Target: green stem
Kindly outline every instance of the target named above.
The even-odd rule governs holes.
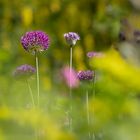
[[[71,78],[72,66],[72,47],[70,47],[70,98],[72,98],[72,87]]]
[[[71,102],[70,107],[70,115],[71,113],[72,115],[72,102],[71,104],[72,100],[72,83],[71,79],[72,67],[72,46],[70,46],[70,73],[69,71],[70,77],[70,104]],[[69,125],[71,131],[72,129],[72,119],[71,115],[69,117]]]
[[[35,108],[35,104],[33,94],[32,90],[28,81],[27,79],[26,81],[29,91],[31,98],[33,107]]]
[[[93,85],[93,100],[95,100],[96,92],[96,70],[94,70],[94,74]],[[95,135],[93,131],[92,136],[93,140],[95,139]],[[93,115],[93,122],[94,120],[94,113]],[[94,105],[93,107],[93,113],[94,111]]]
[[[36,75],[37,89],[37,106],[39,107],[40,102],[38,101],[40,101],[40,97],[39,86],[39,71],[38,67],[39,67],[38,61],[38,57],[37,52],[35,52],[35,56],[36,64]]]
[[[94,74],[93,85],[93,99],[95,97],[96,91],[96,70],[94,70]]]
[[[86,94],[86,104],[87,118],[87,122],[89,128],[90,125],[90,120],[89,107],[89,94],[87,89]],[[91,139],[91,134],[89,130],[88,134],[89,140]]]

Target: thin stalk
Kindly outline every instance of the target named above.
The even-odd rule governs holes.
[[[72,66],[72,54],[73,56],[72,51],[72,47],[70,47],[70,98],[72,98],[72,83],[71,78]]]
[[[94,70],[94,74],[93,85],[93,99],[95,97],[96,91],[96,70]]]
[[[93,85],[93,100],[95,100],[96,92],[96,70],[94,70],[94,74]],[[93,131],[92,136],[93,140],[95,139],[95,135]],[[93,122],[94,120],[94,113],[93,115]],[[93,113],[94,111],[94,105],[93,107]]]
[[[72,46],[70,46],[70,73],[69,71],[70,77],[70,90],[69,95],[70,93],[70,103],[72,100],[72,82],[71,78],[72,68]],[[72,129],[72,119],[71,115],[69,115],[69,125],[71,131]],[[72,102],[70,105],[70,114],[72,112]]]
[[[37,90],[37,105],[39,108],[40,100],[40,93],[39,90],[40,92],[39,87],[39,70],[38,66],[39,68],[38,57],[37,52],[35,52],[35,56],[36,64],[36,76]]]
[[[31,98],[33,107],[35,110],[35,103],[32,90],[28,81],[27,79],[26,81],[29,91]],[[36,133],[36,129],[35,131],[35,136],[36,140],[38,140]],[[37,131],[37,133],[38,133],[38,132]]]
[[[87,120],[88,128],[90,125],[90,120],[89,107],[89,94],[87,89],[86,94],[86,108]],[[91,134],[89,130],[88,134],[89,140],[91,139]]]
[[[35,108],[35,104],[33,94],[32,90],[28,81],[27,79],[26,81],[29,91],[30,94],[33,107]]]

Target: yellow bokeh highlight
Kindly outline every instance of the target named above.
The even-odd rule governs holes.
[[[26,6],[24,7],[23,8],[21,12],[22,20],[22,21],[25,26],[28,26],[32,24],[33,18],[33,11],[31,7]]]
[[[67,133],[64,133],[58,125],[52,121],[52,118],[48,115],[43,114],[38,110],[36,109],[35,111],[34,109],[30,110],[22,110],[16,111],[11,109],[7,107],[0,107],[0,120],[11,120],[16,121],[17,124],[23,125],[23,126],[27,124],[34,128],[36,128],[41,131],[41,133],[45,139],[54,140],[65,140],[63,139],[72,140],[76,140],[75,136],[71,134]]]
[[[110,75],[113,76],[113,77],[121,82],[125,85],[138,90],[140,89],[140,85],[139,81],[140,77],[140,68],[136,67],[133,66],[128,63],[120,56],[118,52],[114,50],[111,50],[109,51],[101,58],[94,59],[92,62],[92,66],[94,66],[98,69],[102,70],[106,72]]]
[[[54,1],[56,2],[52,2],[50,6],[52,12],[55,12],[53,13],[60,11],[60,2],[58,1]]]

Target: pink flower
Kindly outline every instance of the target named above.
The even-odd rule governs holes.
[[[75,70],[73,69],[70,70],[70,67],[68,66],[64,67],[62,70],[62,74],[65,81],[67,85],[68,86],[72,88],[74,88],[78,87],[79,83],[79,81],[76,74]]]

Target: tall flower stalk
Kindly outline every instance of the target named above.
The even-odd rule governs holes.
[[[36,71],[36,76],[37,92],[37,105],[39,109],[40,101],[40,93],[39,88],[40,90],[39,83],[39,69],[38,62],[39,64],[38,60],[39,62],[38,57],[38,53],[44,51],[48,49],[50,42],[50,40],[47,34],[41,31],[33,31],[29,32],[25,33],[26,34],[22,36],[21,39],[21,43],[24,49],[28,52],[34,55],[35,55]]]
[[[70,99],[72,103],[72,82],[71,76],[72,78],[71,74],[72,76],[72,69],[73,65],[72,67],[73,62],[72,59],[73,55],[72,57],[73,53],[73,46],[76,45],[77,40],[80,40],[80,38],[78,34],[74,32],[68,32],[70,33],[65,33],[64,36],[65,39],[68,44],[69,44],[70,48],[70,67],[69,72],[70,76],[69,74],[70,80],[69,78],[70,82],[70,89],[69,93]],[[69,125],[71,131],[72,129],[72,118],[69,114]],[[70,109],[70,112],[72,112],[72,104],[71,102]]]
[[[100,58],[104,56],[105,55],[101,52],[98,52],[92,51],[87,53],[87,57],[91,59],[91,58],[95,59],[93,58]],[[96,89],[96,77],[97,79],[96,75],[97,76],[96,72],[97,74],[95,67],[94,70],[94,75],[93,88],[94,86],[93,91],[93,97],[95,97]]]
[[[89,88],[89,84],[93,82],[94,76],[94,72],[90,70],[86,70],[88,71],[79,71],[77,74],[78,79],[82,82],[84,82],[85,85],[88,85]],[[90,122],[91,124],[89,109],[89,90],[86,86],[85,103],[86,101],[86,112],[87,124],[90,129]],[[92,134],[90,130],[89,129],[88,136],[89,140],[92,139]]]
[[[28,80],[29,80],[30,76],[32,76],[36,71],[37,70],[33,67],[29,65],[25,64],[23,65],[22,65],[16,68],[16,71],[15,69],[14,74],[15,78],[25,80],[27,84],[31,98],[32,105],[35,109],[35,103],[33,93]]]
[[[70,94],[70,99],[72,103],[72,57],[73,52],[72,49],[72,45],[70,45],[70,67],[69,72],[70,80],[69,78],[70,82],[70,92],[69,90]],[[69,125],[71,131],[72,129],[72,125],[73,121],[71,116],[69,119]],[[71,102],[70,109],[71,114],[72,112],[72,107],[73,109],[72,104]]]
[[[36,68],[36,77],[37,91],[37,105],[39,108],[40,102],[40,92],[39,79],[39,69],[38,56],[37,52],[35,52],[35,56]]]
[[[101,52],[98,52],[92,51],[87,53],[87,57],[91,59],[98,58],[100,58],[104,56],[105,55]],[[92,91],[93,95],[93,99],[95,100],[96,92],[96,84],[97,76],[97,72],[95,68],[94,69],[94,75],[92,87],[93,87],[93,93]],[[92,138],[95,139],[95,136],[93,132],[92,134]],[[93,107],[93,109],[94,109],[94,108]]]
[[[35,107],[35,103],[32,90],[28,80],[26,80],[26,81],[29,91],[30,94],[33,107],[34,109]]]
[[[70,82],[70,98],[72,98],[72,78],[71,80],[72,74],[72,63],[73,65],[72,60],[72,54],[73,56],[72,46],[70,46],[70,67],[69,71],[70,77],[69,75],[70,79],[68,80],[70,80],[69,84]]]

